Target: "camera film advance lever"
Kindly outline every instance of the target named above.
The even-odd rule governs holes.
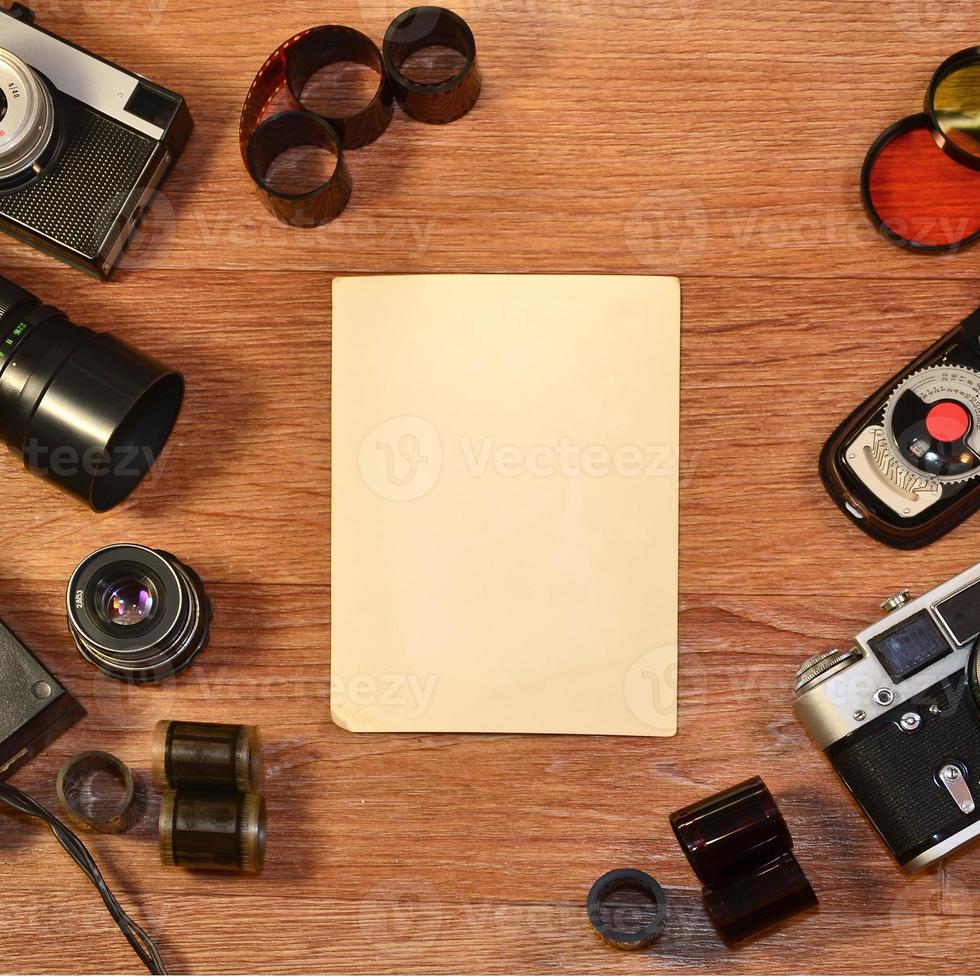
[[[886,617],[858,633],[851,648],[819,654],[804,663],[796,677],[794,713],[818,748],[824,752],[903,870],[911,874],[923,869],[980,835],[980,684],[977,643],[980,632],[980,566],[976,565],[917,599],[910,600],[906,590],[885,600]]]
[[[980,310],[976,311],[881,387],[837,428],[824,447],[820,459],[820,474],[831,498],[854,523],[876,538],[899,548],[917,548],[937,539],[980,507]]]

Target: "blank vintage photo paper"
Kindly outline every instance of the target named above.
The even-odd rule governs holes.
[[[332,566],[331,709],[336,724],[355,732],[488,732],[669,736],[676,732],[680,286],[676,279],[645,276],[425,275],[340,278],[333,285],[332,425]]]

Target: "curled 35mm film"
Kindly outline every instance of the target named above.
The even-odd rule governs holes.
[[[479,98],[482,82],[476,59],[476,44],[471,30],[462,18],[444,7],[414,7],[397,16],[386,31],[382,52],[364,33],[341,25],[323,25],[294,35],[273,52],[256,75],[245,100],[240,121],[240,146],[242,159],[266,209],[288,225],[311,228],[333,220],[343,212],[351,196],[352,182],[343,153],[375,142],[385,131],[391,121],[395,97],[408,115],[427,123],[445,124],[467,114]],[[306,86],[323,68],[344,63],[360,65],[377,72],[378,80],[373,96],[349,114],[316,112],[305,100]],[[330,175],[300,190],[285,190],[274,175],[274,165],[282,154],[297,147],[312,147],[326,151],[335,162]],[[427,82],[413,78],[409,60],[421,50],[446,48],[462,59],[462,66],[447,78]]]

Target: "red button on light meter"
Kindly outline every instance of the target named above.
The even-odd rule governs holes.
[[[963,438],[970,426],[970,418],[966,410],[959,403],[948,401],[943,401],[932,406],[926,418],[926,426],[929,433],[934,439],[943,442],[953,442]]]

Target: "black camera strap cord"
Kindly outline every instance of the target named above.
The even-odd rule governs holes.
[[[152,975],[166,975],[167,971],[153,941],[142,928],[127,915],[109,888],[93,858],[79,838],[56,817],[26,794],[12,786],[0,783],[0,801],[20,813],[44,822],[64,849],[95,886],[114,921]]]

